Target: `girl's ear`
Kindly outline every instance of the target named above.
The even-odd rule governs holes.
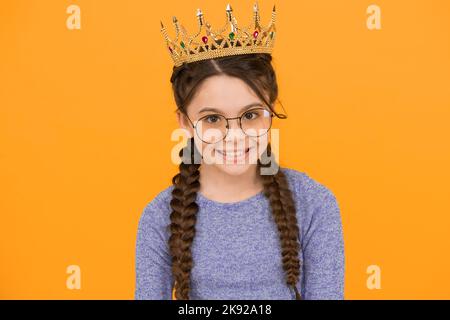
[[[179,124],[180,128],[184,129],[187,131],[188,135],[189,138],[193,136],[193,131],[191,126],[185,115],[179,110],[176,111],[177,116],[177,120]]]
[[[187,122],[186,124],[186,119],[184,115],[180,110],[178,110],[176,111],[177,115],[177,119],[180,127],[184,129],[188,129]]]

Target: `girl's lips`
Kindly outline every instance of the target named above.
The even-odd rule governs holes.
[[[244,150],[227,150],[229,151],[222,150],[218,150],[216,149],[217,152],[223,156],[230,157],[239,157],[247,153],[251,149],[249,148],[248,148]]]

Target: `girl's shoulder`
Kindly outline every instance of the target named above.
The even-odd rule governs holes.
[[[342,220],[341,216],[340,205],[331,189],[321,182],[313,178],[306,173],[293,169],[283,168],[282,170],[285,174],[289,182],[296,203],[297,213],[301,231],[301,238],[304,239],[304,243],[311,243],[314,248],[321,246],[326,241],[333,241],[341,246],[342,240]]]
[[[171,210],[170,206],[170,202],[172,198],[172,191],[174,187],[173,185],[169,185],[158,193],[150,200],[146,204],[142,212],[140,219],[142,221],[152,221],[152,223],[157,223],[162,225],[166,225],[168,221]]]
[[[293,193],[294,197],[302,203],[307,204],[314,205],[323,204],[323,201],[335,200],[335,196],[332,190],[324,183],[312,177],[305,172],[301,171],[291,168],[284,167],[280,167],[280,169],[285,175],[288,181],[290,188]]]

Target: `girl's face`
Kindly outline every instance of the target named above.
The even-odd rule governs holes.
[[[190,136],[194,138],[196,147],[202,154],[202,165],[212,165],[221,171],[231,175],[240,175],[256,165],[256,161],[266,149],[269,137],[269,132],[262,135],[261,127],[266,127],[271,124],[270,109],[258,97],[244,81],[238,78],[224,75],[208,77],[201,85],[191,102],[185,109],[190,119],[196,126],[195,130],[185,116],[178,112],[178,120],[181,127],[189,131]],[[245,134],[239,125],[239,119],[228,120],[228,130],[225,118],[236,118],[241,116],[242,128],[250,135]]]

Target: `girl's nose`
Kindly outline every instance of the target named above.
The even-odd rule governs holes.
[[[229,141],[242,139],[245,135],[243,131],[241,130],[238,119],[231,119],[233,120],[228,120],[228,131],[226,136],[226,140]]]

